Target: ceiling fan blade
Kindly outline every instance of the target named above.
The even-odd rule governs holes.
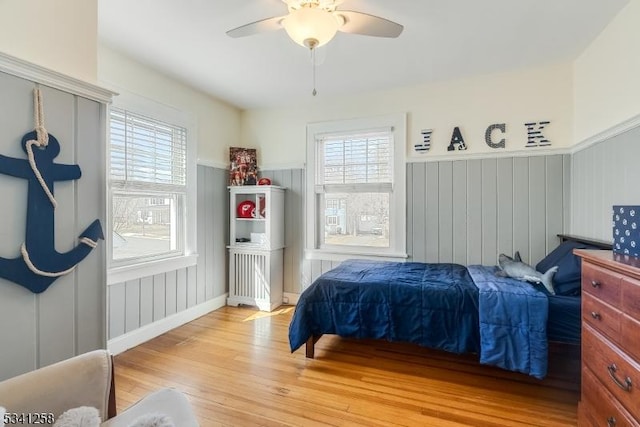
[[[360,12],[339,10],[334,13],[343,18],[344,24],[338,28],[339,31],[349,33],[371,36],[395,38],[399,36],[403,30],[403,26],[392,21],[376,16]]]
[[[258,21],[241,26],[230,30],[226,32],[227,35],[235,38],[248,36],[264,32],[278,30],[283,28],[281,24],[284,16],[279,16]]]

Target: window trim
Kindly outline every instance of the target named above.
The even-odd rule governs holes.
[[[113,107],[121,109],[186,128],[187,132],[186,157],[186,175],[184,247],[184,254],[177,255],[173,254],[159,258],[126,262],[113,261],[112,248],[112,233],[113,229],[112,218],[112,196],[113,190],[110,179],[110,122],[106,123],[107,143],[106,169],[107,181],[107,231],[106,235],[107,245],[107,280],[108,284],[118,283],[122,281],[145,277],[195,265],[197,260],[197,124],[193,114],[179,110],[173,107],[120,89],[119,94],[113,101]],[[107,118],[111,116],[111,105],[107,112]]]
[[[397,260],[401,258],[406,259],[406,206],[406,112],[381,116],[345,120],[311,123],[306,126],[306,171],[305,218],[305,255],[306,259],[341,260],[354,257]],[[393,183],[391,195],[391,207],[394,219],[390,225],[391,232],[389,248],[369,248],[335,247],[320,249],[318,235],[325,225],[319,223],[317,212],[318,198],[316,192],[316,178],[317,139],[324,135],[331,134],[377,131],[384,128],[393,130]]]

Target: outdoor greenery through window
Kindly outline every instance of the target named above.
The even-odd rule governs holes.
[[[110,119],[110,184],[112,231],[112,260],[121,264],[184,254],[185,242],[186,168],[187,129],[112,107]]]
[[[320,247],[343,246],[390,248],[390,197],[393,181],[393,152],[392,148],[393,136],[391,131],[372,132],[361,132],[344,135],[331,135],[317,138],[317,169],[316,192],[319,198],[320,213],[322,217],[319,222],[325,226],[320,235]]]

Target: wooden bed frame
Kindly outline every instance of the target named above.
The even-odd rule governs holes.
[[[562,242],[568,241],[572,241],[589,245],[597,247],[604,250],[612,250],[612,243],[610,242],[578,236],[566,234],[558,234],[557,236],[560,240]]]
[[[612,244],[608,242],[577,236],[566,234],[559,234],[557,235],[561,242],[572,241],[593,246],[606,250],[611,250]],[[315,345],[322,336],[322,334],[312,336],[306,341],[305,348],[305,354],[307,358],[313,359],[315,354]],[[556,343],[550,342],[550,346],[553,345],[557,347],[563,347],[567,346],[567,352],[576,352],[573,347],[577,347],[577,351],[579,355],[579,345],[563,343]]]

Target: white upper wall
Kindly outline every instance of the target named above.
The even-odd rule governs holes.
[[[552,120],[545,132],[556,148],[578,143],[602,131],[640,114],[640,57],[637,53],[640,46],[640,0],[632,0],[573,64],[573,69],[565,64],[510,73],[491,75],[341,99],[323,100],[321,84],[319,96],[300,108],[273,110],[249,110],[241,118],[237,109],[97,45],[97,0],[0,0],[0,51],[91,83],[102,81],[196,113],[198,119],[199,139],[198,155],[201,161],[220,165],[228,163],[228,147],[235,144],[258,148],[261,165],[301,165],[304,161],[305,125],[310,122],[401,112],[409,112],[409,138],[407,150],[410,158],[429,159],[445,154],[454,126],[459,126],[469,147],[468,153],[497,152],[484,144],[484,130],[491,123],[507,123],[507,151],[520,150],[523,144],[525,121]],[[420,140],[420,129],[433,128],[433,144],[430,153],[417,155],[411,147]]]
[[[100,84],[116,91],[131,93],[168,106],[190,115],[195,120],[198,134],[198,162],[226,168],[229,162],[228,147],[237,145],[240,133],[240,111],[236,108],[203,93],[141,64],[101,44],[98,50],[98,79]]]
[[[572,143],[573,96],[572,87],[572,64],[568,63],[508,73],[494,74],[339,99],[323,99],[320,84],[318,96],[306,105],[297,108],[283,109],[248,110],[242,115],[242,147],[258,148],[258,160],[260,168],[303,167],[305,156],[306,125],[313,122],[365,117],[400,112],[408,112],[408,134],[407,151],[409,160],[417,161],[475,154],[521,151],[526,149],[527,135],[525,123],[533,121],[551,121],[543,133],[552,143],[551,148],[569,147]],[[485,142],[485,131],[490,124],[506,123],[506,149],[492,149]],[[468,149],[464,154],[447,152],[453,130],[457,125],[460,129]],[[421,141],[421,129],[433,129],[431,150],[423,154],[415,153],[413,146]],[[503,137],[497,130],[493,136],[495,143]],[[535,153],[540,148],[528,148],[528,152]]]
[[[97,82],[97,0],[0,0],[0,51],[61,73],[92,83]]]
[[[575,142],[579,143],[628,119],[640,114],[640,0],[632,0],[617,16],[575,62],[574,73],[575,108],[574,125]]]

